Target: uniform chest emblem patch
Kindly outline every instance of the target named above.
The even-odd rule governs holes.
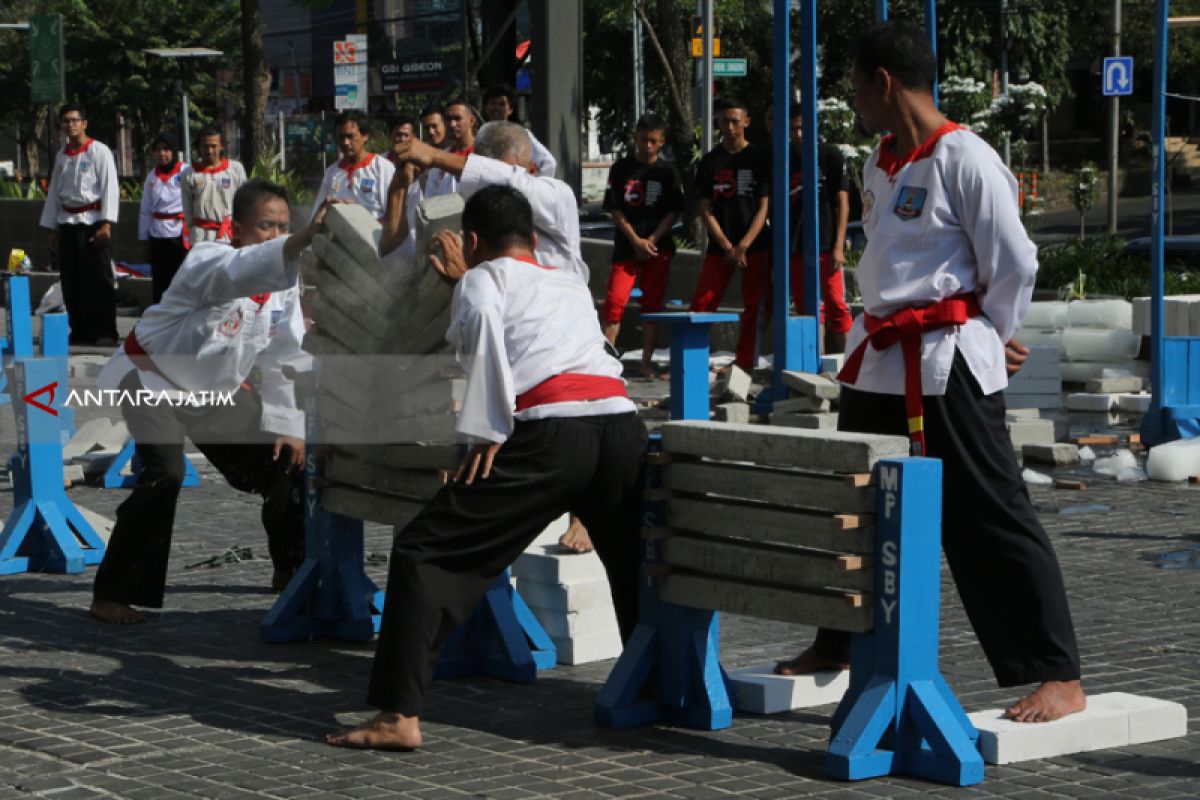
[[[894,212],[901,220],[908,221],[921,216],[927,195],[927,189],[919,187],[903,186],[900,191]]]
[[[864,223],[869,222],[875,201],[875,196],[873,191],[869,189],[865,192],[863,199],[862,219]]]
[[[274,337],[280,320],[282,315],[282,310],[272,310],[270,313],[270,322],[268,336],[270,337]]]
[[[359,184],[360,190],[364,193],[370,193],[374,190],[375,180],[372,178],[362,178]]]
[[[228,177],[223,177],[221,180],[221,187],[224,189],[228,189],[232,188],[232,179]]]
[[[237,308],[232,311],[222,322],[219,328],[219,332],[223,335],[230,338],[235,337],[242,327],[243,317],[241,309]]]
[[[85,160],[81,160],[79,167],[80,171],[88,171],[90,168],[90,162]]]

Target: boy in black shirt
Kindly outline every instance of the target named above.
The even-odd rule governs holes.
[[[743,369],[752,369],[757,359],[759,307],[769,276],[768,250],[770,239],[767,229],[769,198],[769,167],[745,137],[750,117],[745,103],[735,98],[725,98],[717,104],[716,122],[721,132],[721,143],[702,158],[698,166],[694,191],[699,203],[699,213],[709,233],[709,242],[697,288],[689,310],[711,312],[717,309],[735,269],[741,269],[743,305],[735,363]]]
[[[849,205],[848,183],[844,157],[836,146],[822,142],[818,148],[818,198],[819,240],[822,300],[820,313],[825,329],[824,352],[839,353],[844,351],[847,334],[853,321],[845,296],[843,272]],[[798,104],[789,108],[790,172],[790,286],[797,313],[804,313],[802,202],[803,167],[801,146],[802,136],[802,114]],[[773,135],[774,108],[769,105],[766,116],[767,130]],[[773,150],[768,142],[766,157],[769,164]]]
[[[658,155],[665,141],[665,122],[656,114],[646,114],[638,120],[635,130],[635,153],[614,163],[610,170],[603,208],[610,213],[617,227],[613,250],[612,267],[600,316],[605,336],[615,345],[622,315],[635,282],[640,280],[642,312],[657,312],[662,310],[671,259],[675,251],[671,229],[684,207],[684,199],[678,174],[672,164],[658,159]],[[644,329],[641,371],[645,377],[654,377],[652,358],[655,342],[656,324],[646,322]]]

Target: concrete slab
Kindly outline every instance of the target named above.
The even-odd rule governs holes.
[[[1140,376],[1130,375],[1121,377],[1103,378],[1097,378],[1088,380],[1085,386],[1085,392],[1095,394],[1134,393],[1141,392],[1144,386],[1144,381]]]
[[[372,273],[378,273],[380,269],[379,246],[382,230],[380,224],[365,207],[357,204],[335,204],[330,207],[325,216],[325,226],[333,234],[334,238],[352,257],[357,263]]]
[[[1025,376],[1019,373],[1011,378],[1008,386],[1005,390],[1006,395],[1010,393],[1031,395],[1042,394],[1060,395],[1062,390],[1061,376],[1039,378]]]
[[[130,438],[126,424],[123,420],[115,420],[112,425],[98,437],[93,448],[101,451],[112,450],[120,450],[128,440]]]
[[[1117,398],[1115,394],[1105,393],[1085,393],[1071,393],[1066,396],[1065,406],[1068,410],[1077,411],[1100,412],[1107,412],[1117,407]]]
[[[714,421],[737,423],[749,423],[750,419],[750,407],[747,403],[741,402],[728,403],[720,404],[714,409],[713,416]]]
[[[838,414],[822,413],[804,413],[772,412],[770,416],[770,422],[772,426],[798,428],[812,430],[836,430]]]
[[[455,193],[426,198],[418,205],[415,217],[415,251],[416,263],[422,267],[427,264],[428,257],[433,250],[433,240],[435,235],[444,229],[456,232],[461,229],[461,216],[465,203],[461,195]]]
[[[810,396],[800,395],[777,401],[773,404],[772,413],[820,413],[829,411],[831,405],[829,400]]]
[[[735,365],[731,365],[728,373],[723,380],[718,383],[718,396],[727,396],[737,402],[747,402],[752,386],[752,378],[750,374]]]
[[[1006,405],[1010,410],[1019,408],[1038,409],[1057,409],[1062,407],[1062,395],[1057,393],[1053,394],[1026,394],[1014,393],[1006,391],[1004,395]]]
[[[1133,731],[1144,737],[1141,742],[1186,736],[1187,711],[1182,705],[1120,693],[1108,693],[1089,696],[1087,710],[1047,723],[1021,723],[1003,718],[1003,711],[998,709],[975,712],[968,715],[980,733],[980,750],[987,763],[1006,764],[1124,746],[1134,744]]]
[[[1021,450],[1024,462],[1028,463],[1032,462],[1060,466],[1072,465],[1079,463],[1078,446],[1070,443],[1057,443],[1049,444],[1029,443],[1022,446]]]
[[[906,437],[826,431],[820,432],[752,425],[739,425],[698,421],[672,421],[662,427],[664,450],[725,460],[777,465],[838,472],[866,472],[881,458],[907,455],[910,449]]]
[[[1118,410],[1125,413],[1144,413],[1148,412],[1151,404],[1152,398],[1151,394],[1135,393],[1123,393],[1118,395],[1117,405]]]
[[[737,688],[737,710],[745,712],[765,715],[783,713],[797,709],[839,703],[849,686],[849,670],[823,672],[800,676],[787,676],[774,674],[774,662],[729,671],[729,678]]]
[[[783,383],[790,389],[800,394],[821,399],[837,399],[840,395],[840,385],[821,376],[803,372],[793,371],[783,371]]]
[[[1055,427],[1053,421],[1046,419],[1029,419],[1006,423],[1013,446],[1018,450],[1027,444],[1052,444],[1055,440]]]
[[[68,462],[77,457],[92,450],[113,426],[113,421],[107,418],[97,418],[88,421],[77,427],[75,434],[63,448],[63,462]]]

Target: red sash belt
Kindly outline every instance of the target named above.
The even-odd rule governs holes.
[[[192,224],[197,227],[207,230],[217,231],[217,238],[221,239],[232,240],[232,217],[225,217],[219,221],[193,217]]]
[[[158,220],[181,220],[185,219],[185,215],[181,212],[172,213],[162,212],[153,212],[153,217]]]
[[[923,333],[941,328],[965,324],[970,318],[983,315],[978,299],[974,293],[964,293],[947,298],[933,305],[920,308],[906,308],[886,317],[878,317],[864,313],[867,338],[850,354],[838,376],[840,381],[853,386],[857,381],[868,344],[878,351],[883,351],[899,343],[903,351],[905,370],[905,406],[912,453],[919,456],[925,453],[921,368],[921,346]]]
[[[174,386],[175,385],[156,365],[150,356],[140,344],[136,336],[136,325],[126,337],[124,344],[125,352],[133,363],[139,370],[156,374],[168,381]]]
[[[71,214],[79,214],[96,210],[101,210],[102,206],[101,202],[97,201],[92,203],[76,207],[61,206],[63,210]]]
[[[627,397],[624,381],[618,378],[575,373],[562,373],[546,380],[516,397],[516,411],[520,412],[535,407],[552,403],[599,400],[616,397]]]

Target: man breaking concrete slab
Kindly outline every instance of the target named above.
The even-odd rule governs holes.
[[[864,222],[868,243],[856,272],[866,311],[856,320],[849,336],[839,419],[839,430],[911,436],[913,451],[943,460],[943,547],[965,609],[1001,687],[1039,684],[1033,691],[1006,709],[1010,719],[1045,723],[1086,708],[1080,681],[1080,661],[1061,571],[1054,550],[1034,511],[1005,427],[1006,366],[1014,373],[1026,356],[1012,337],[1029,307],[1037,269],[1037,253],[1019,218],[1015,180],[989,145],[939,113],[931,95],[937,64],[922,28],[899,19],[873,27],[859,42],[853,73],[856,109],[868,130],[888,132],[864,166]],[[849,659],[849,634],[820,629],[812,646],[777,670],[791,675],[846,666]]]
[[[360,727],[326,737],[333,746],[408,750],[422,744],[419,715],[443,643],[467,617],[493,581],[549,523],[566,511],[578,514],[593,533],[598,554],[605,566],[622,638],[627,641],[637,623],[639,516],[646,431],[625,391],[619,362],[608,353],[588,289],[573,276],[535,258],[537,240],[530,205],[519,190],[499,185],[480,189],[467,201],[462,220],[467,271],[455,288],[448,339],[455,344],[467,370],[467,387],[456,429],[473,443],[455,478],[393,539],[385,605],[367,701],[381,712]]]
[[[323,205],[304,232],[288,237],[290,209],[285,188],[255,179],[238,188],[232,204],[232,245],[203,241],[190,252],[160,302],[148,309],[97,379],[100,387],[115,392],[142,464],[136,487],[117,510],[115,526],[95,579],[91,615],[108,623],[138,623],[146,618],[132,606],[162,607],[177,497],[185,474],[184,439],[189,437],[234,488],[263,497],[262,520],[274,569],[273,588],[280,590],[303,560],[304,530],[303,508],[304,414],[296,405],[293,383],[283,368],[307,369],[311,358],[299,349],[305,331],[299,303],[298,258],[325,217]]]

